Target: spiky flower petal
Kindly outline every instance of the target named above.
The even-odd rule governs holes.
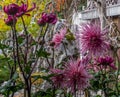
[[[85,70],[85,65],[81,63],[83,62],[79,60],[76,61],[74,60],[70,60],[67,64],[64,72],[65,74],[64,73],[66,81],[65,84],[66,82],[65,86],[71,90],[71,92],[76,92],[78,90],[83,90],[89,86],[89,79],[91,78],[90,73],[89,75],[86,69]]]
[[[80,46],[81,52],[85,54],[86,53],[88,53],[90,55],[98,56],[105,53],[107,50],[108,52],[109,47],[109,43],[106,38],[106,31],[101,31],[100,27],[98,25],[87,23],[89,24],[83,24],[81,27],[81,29],[77,35],[76,35],[79,40],[80,44],[79,42]]]

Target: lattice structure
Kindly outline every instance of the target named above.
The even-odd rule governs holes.
[[[106,0],[106,5],[109,6],[118,4],[118,1],[120,1],[120,0],[110,0]]]
[[[111,6],[115,5],[120,4],[120,0],[106,0],[106,6]],[[94,0],[87,0],[87,9],[90,10],[96,8],[95,2],[92,1]],[[98,0],[98,1],[99,1],[100,0]]]

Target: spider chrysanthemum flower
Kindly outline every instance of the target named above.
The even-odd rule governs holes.
[[[99,26],[98,25],[87,23],[89,24],[84,24],[81,26],[81,30],[77,35],[77,36],[79,39],[80,45],[81,43],[80,49],[81,47],[81,52],[84,53],[88,53],[90,55],[98,56],[106,52],[106,50],[107,52],[109,48],[109,44],[107,40],[106,33],[107,31],[106,30],[102,31],[101,30]]]
[[[75,61],[77,60],[70,60],[67,64],[65,70],[64,71],[65,79],[66,83],[65,81],[65,87],[69,88],[71,91],[72,92],[74,93],[75,92],[78,90],[83,90],[89,86],[89,80],[91,77],[90,73],[89,75],[88,73],[86,69],[85,70],[85,65],[79,60]]]

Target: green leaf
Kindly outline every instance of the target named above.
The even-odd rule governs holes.
[[[0,63],[6,62],[10,60],[10,58],[0,58]]]
[[[15,92],[23,88],[23,86],[24,85],[20,84],[13,85],[13,81],[14,83],[18,77],[18,74],[16,72],[11,79],[6,82],[6,84],[0,87],[0,93],[4,95],[8,95],[6,94],[9,93]]]
[[[67,97],[73,97],[71,93],[67,93],[66,96]]]
[[[75,39],[75,38],[73,34],[71,33],[67,33],[66,36],[65,36],[68,41],[76,40]]]
[[[18,38],[18,42],[19,46],[24,46],[26,42],[25,39],[26,38],[21,37],[20,35]]]
[[[35,79],[34,81],[39,80],[37,79],[41,78],[49,82],[51,82],[51,79],[49,79],[55,75],[56,74],[48,74],[50,75],[43,76],[39,75],[33,76],[31,77]]]
[[[49,53],[42,49],[41,48],[38,52],[37,50],[37,56],[40,57],[46,58],[51,55],[49,54],[51,53]]]
[[[4,49],[9,48],[9,46],[4,44],[0,43],[0,49]]]
[[[31,66],[30,68],[30,66],[26,66],[24,70],[27,74],[29,74]]]
[[[37,45],[37,42],[36,41],[32,41],[31,46]]]
[[[35,93],[34,93],[33,97],[54,97],[52,95],[52,91],[39,91]]]
[[[95,95],[97,96],[93,96],[96,97],[103,97],[99,95]]]

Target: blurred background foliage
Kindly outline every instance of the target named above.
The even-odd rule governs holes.
[[[9,70],[8,66],[6,65],[7,63],[6,58],[5,60],[4,55],[0,54],[0,83],[4,83],[3,82],[8,80],[9,78],[10,71]]]
[[[28,9],[32,7],[32,4],[33,2],[36,3],[36,7],[37,5],[36,10],[35,8],[32,12],[28,13],[31,15],[30,16],[26,16],[26,15],[23,16],[24,18],[25,23],[29,32],[30,33],[34,36],[37,36],[37,32],[39,28],[39,27],[40,26],[36,25],[36,21],[39,17],[40,19],[41,14],[44,10],[47,2],[51,1],[49,0],[38,0],[40,1],[36,0],[0,0],[0,40],[5,39],[7,34],[6,34],[10,29],[10,27],[5,24],[4,19],[8,17],[7,16],[4,12],[3,10],[4,6],[9,4],[11,3],[15,3],[19,5],[21,5],[22,1],[26,3],[28,2]],[[18,32],[20,32],[24,29],[23,28],[22,22],[20,18],[19,17],[17,23],[16,27]]]

